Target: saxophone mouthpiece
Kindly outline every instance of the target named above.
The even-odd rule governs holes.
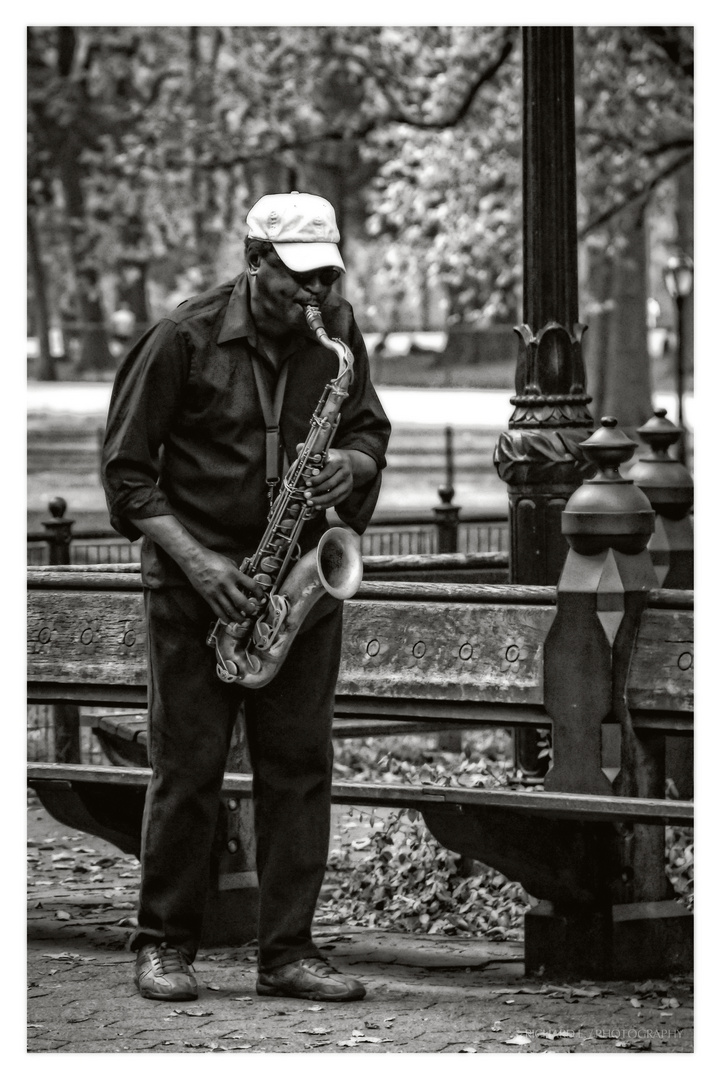
[[[319,307],[314,304],[308,304],[304,309],[307,322],[310,328],[321,341],[328,336],[324,326],[321,313]]]

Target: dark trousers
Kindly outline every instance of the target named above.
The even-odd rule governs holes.
[[[136,949],[150,941],[166,941],[192,960],[197,952],[209,876],[211,850],[219,809],[219,797],[231,736],[240,703],[244,700],[247,738],[253,773],[253,792],[259,889],[259,967],[276,967],[304,957],[319,955],[310,930],[326,865],[330,827],[332,751],[331,730],[342,635],[342,605],[324,597],[298,635],[277,675],[265,688],[248,691],[222,682],[215,673],[215,650],[205,643],[208,629],[214,621],[211,610],[192,588],[176,587],[146,591],[149,702],[148,743],[152,775],[146,798],[141,855],[142,868],[138,922],[130,947]]]

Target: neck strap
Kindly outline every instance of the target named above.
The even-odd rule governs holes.
[[[281,445],[279,425],[288,373],[288,364],[287,359],[282,363],[272,397],[267,383],[266,374],[257,356],[253,355],[251,360],[265,425],[266,437],[266,466],[265,473],[270,505],[272,505],[284,471],[285,454]]]

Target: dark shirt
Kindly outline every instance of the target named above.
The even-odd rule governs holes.
[[[111,399],[103,451],[102,474],[112,527],[132,541],[142,535],[131,519],[173,514],[202,545],[238,561],[255,551],[267,523],[268,503],[265,475],[265,424],[251,359],[259,355],[271,392],[278,373],[259,347],[257,330],[250,311],[247,279],[245,275],[189,300],[149,330],[130,350],[117,373]],[[370,380],[366,349],[349,304],[332,292],[321,309],[328,334],[345,342],[354,355],[354,376],[332,446],[362,451],[377,462],[378,474],[334,509],[356,532],[364,532],[377,501],[390,426]],[[338,375],[338,356],[318,342],[308,327],[301,330],[291,348],[279,431],[289,462],[296,458],[296,445],[306,439],[314,412],[326,383]],[[150,587],[185,580],[178,566],[146,536],[143,543],[143,582]],[[303,551],[314,546],[327,525],[324,513],[305,524],[301,537]]]

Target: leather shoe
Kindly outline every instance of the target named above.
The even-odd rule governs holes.
[[[198,997],[198,989],[196,980],[184,955],[178,950],[163,943],[159,945],[149,944],[142,946],[138,952],[135,964],[135,984],[143,997],[166,1001],[178,1001],[193,1000]]]
[[[342,1001],[362,999],[365,995],[365,987],[356,979],[339,973],[323,958],[312,957],[299,960],[274,969],[259,972],[256,989],[259,996],[283,996],[304,998],[323,1001]]]

